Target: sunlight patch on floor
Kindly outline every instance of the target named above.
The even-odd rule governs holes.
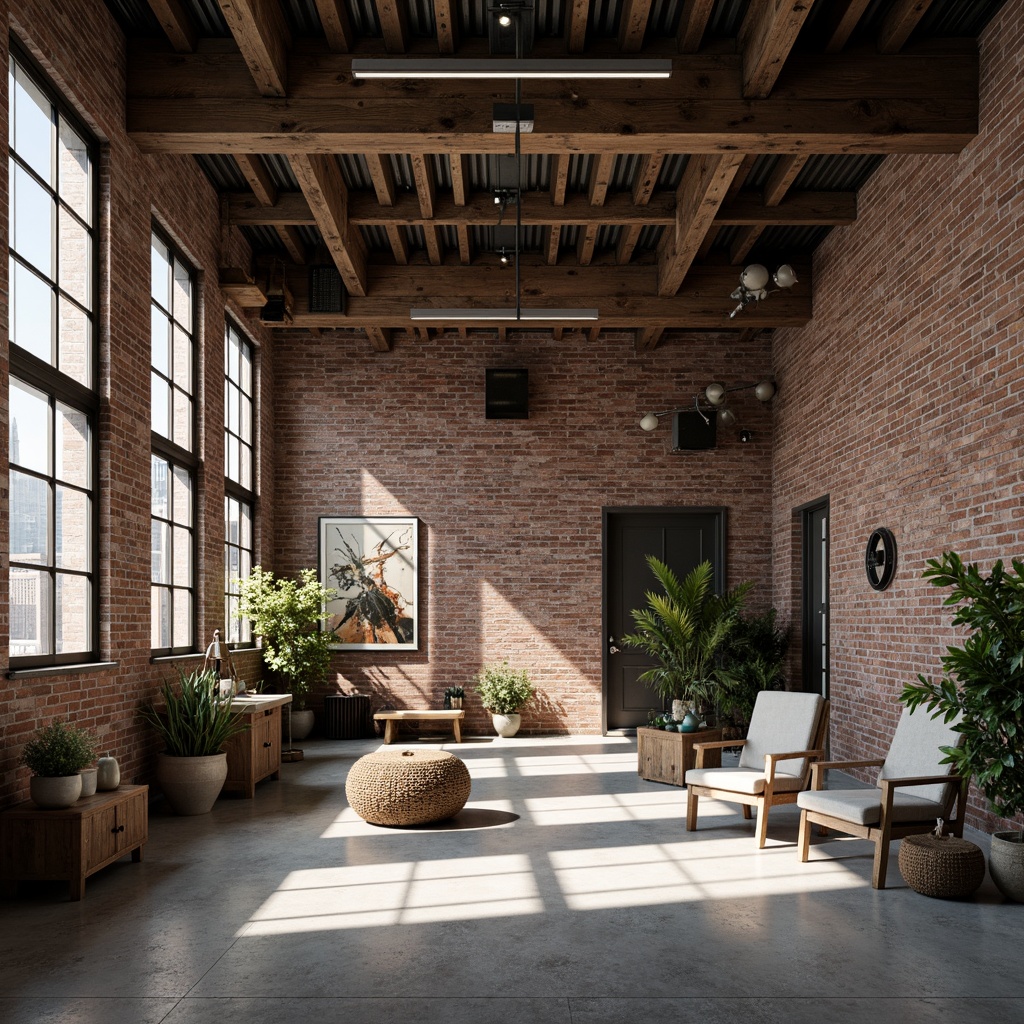
[[[320,838],[327,839],[334,839],[377,834],[384,835],[390,832],[398,833],[403,830],[374,825],[365,821],[350,807],[346,807],[341,812],[322,834]],[[491,799],[479,802],[468,801],[464,809],[498,811],[514,814],[513,801],[504,799]],[[431,831],[431,825],[415,826],[415,831]]]
[[[599,794],[525,799],[524,804],[535,824],[546,826],[573,825],[677,818],[682,822],[684,807],[677,793],[652,792],[651,793]]]
[[[495,856],[315,869],[292,872],[254,914],[237,935],[254,936],[486,918],[495,918],[544,913],[544,907],[532,872],[529,857],[517,854]]]

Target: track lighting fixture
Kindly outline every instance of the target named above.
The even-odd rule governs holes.
[[[776,385],[771,379],[765,379],[754,383],[744,383],[733,385],[727,385],[717,382],[712,382],[699,394],[694,397],[693,409],[674,410],[674,412],[687,412],[692,416],[695,412],[706,425],[710,425],[713,416],[722,427],[733,427],[738,423],[734,411],[726,406],[728,393],[744,390],[753,390],[756,398],[763,403],[770,401],[776,393]],[[649,432],[657,429],[661,418],[669,415],[673,410],[646,413],[638,423],[642,430]],[[748,430],[742,430],[739,436],[740,442],[747,443],[752,439],[752,433]],[[708,404],[702,407],[702,400]]]

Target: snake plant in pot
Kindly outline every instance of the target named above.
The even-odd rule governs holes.
[[[222,748],[230,738],[249,727],[231,711],[231,697],[221,695],[218,673],[210,670],[179,673],[178,686],[167,680],[161,687],[162,702],[142,707],[140,714],[156,731],[165,744],[165,751],[158,755],[157,780],[171,807],[180,815],[204,814],[211,810],[227,778],[227,755]]]
[[[955,552],[945,552],[940,559],[929,560],[922,576],[936,586],[951,588],[944,605],[956,607],[952,625],[968,630],[961,644],[949,646],[941,661],[943,675],[936,679],[920,675],[917,683],[906,684],[900,699],[911,708],[922,706],[951,722],[959,713],[961,720],[952,728],[964,737],[960,747],[942,747],[945,759],[962,777],[972,777],[996,814],[1021,826],[1016,830],[993,833],[989,865],[994,882],[1007,897],[1024,903],[1024,673],[1024,562],[1013,560],[1010,571],[998,560],[986,576],[975,564],[965,564]]]

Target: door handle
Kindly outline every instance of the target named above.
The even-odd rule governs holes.
[[[609,644],[609,654],[615,654],[620,653],[620,649],[615,645],[615,641],[614,636],[609,636],[608,640]]]

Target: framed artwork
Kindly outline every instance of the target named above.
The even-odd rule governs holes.
[[[336,632],[336,649],[369,650],[384,647],[399,650],[418,650],[418,560],[417,543],[418,521],[415,517],[320,517],[319,522],[319,572],[321,583],[338,591],[336,598],[328,603],[326,627]]]

